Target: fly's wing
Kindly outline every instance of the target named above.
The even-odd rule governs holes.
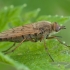
[[[0,41],[11,41],[15,42],[18,41],[22,41],[25,37],[27,41],[28,40],[33,39],[31,40],[36,39],[40,40],[43,34],[44,38],[46,35],[50,35],[48,34],[53,30],[49,30],[51,29],[51,24],[50,23],[45,21],[40,21],[42,22],[32,23],[34,24],[29,24],[24,26],[20,26],[6,31],[1,33],[0,34]],[[50,32],[49,33],[49,31],[50,31]]]
[[[30,25],[21,26],[8,30],[4,32],[0,33],[0,41],[2,39],[6,39],[13,38],[13,39],[17,37],[17,38],[23,36],[30,34],[32,34],[32,35],[36,33],[38,33],[36,34],[40,33],[40,30],[39,30],[35,28],[34,28],[33,24],[28,24]]]

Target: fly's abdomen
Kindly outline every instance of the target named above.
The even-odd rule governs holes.
[[[0,43],[2,40],[2,38],[0,38]]]
[[[6,38],[0,38],[0,42],[7,41],[9,40]]]

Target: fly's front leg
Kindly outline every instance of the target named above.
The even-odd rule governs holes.
[[[61,41],[60,41],[58,37],[61,37],[59,36],[51,36],[53,37],[48,37],[45,39],[57,39],[57,41],[58,41],[62,44],[68,47],[70,47],[70,46],[69,46]]]

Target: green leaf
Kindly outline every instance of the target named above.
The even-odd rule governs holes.
[[[24,23],[29,23],[34,22],[40,11],[40,8],[37,9],[33,11],[31,11],[24,13],[22,17],[23,17]]]
[[[53,22],[64,23],[70,19],[68,16],[66,17],[55,15],[56,16],[47,15],[45,16],[41,16],[37,18],[37,21],[41,21],[44,20]]]
[[[9,26],[7,25],[11,23],[14,24],[12,23],[17,24],[13,22],[15,22],[15,21],[20,19],[20,16],[22,9],[26,7],[26,4],[21,5],[23,6],[15,7],[12,5],[9,7],[4,7],[4,8],[0,13],[1,14],[0,17],[0,27],[3,29],[0,29],[1,30],[9,27]],[[8,26],[8,27],[7,27],[7,26]]]
[[[13,67],[18,70],[29,70],[27,67],[22,64],[21,64],[16,61],[15,61],[7,56],[1,53],[0,54],[0,62],[7,64]]]

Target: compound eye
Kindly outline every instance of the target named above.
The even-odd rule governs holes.
[[[57,32],[61,29],[60,26],[56,26],[55,31]]]
[[[54,26],[54,31],[58,32],[61,28],[55,21]]]

